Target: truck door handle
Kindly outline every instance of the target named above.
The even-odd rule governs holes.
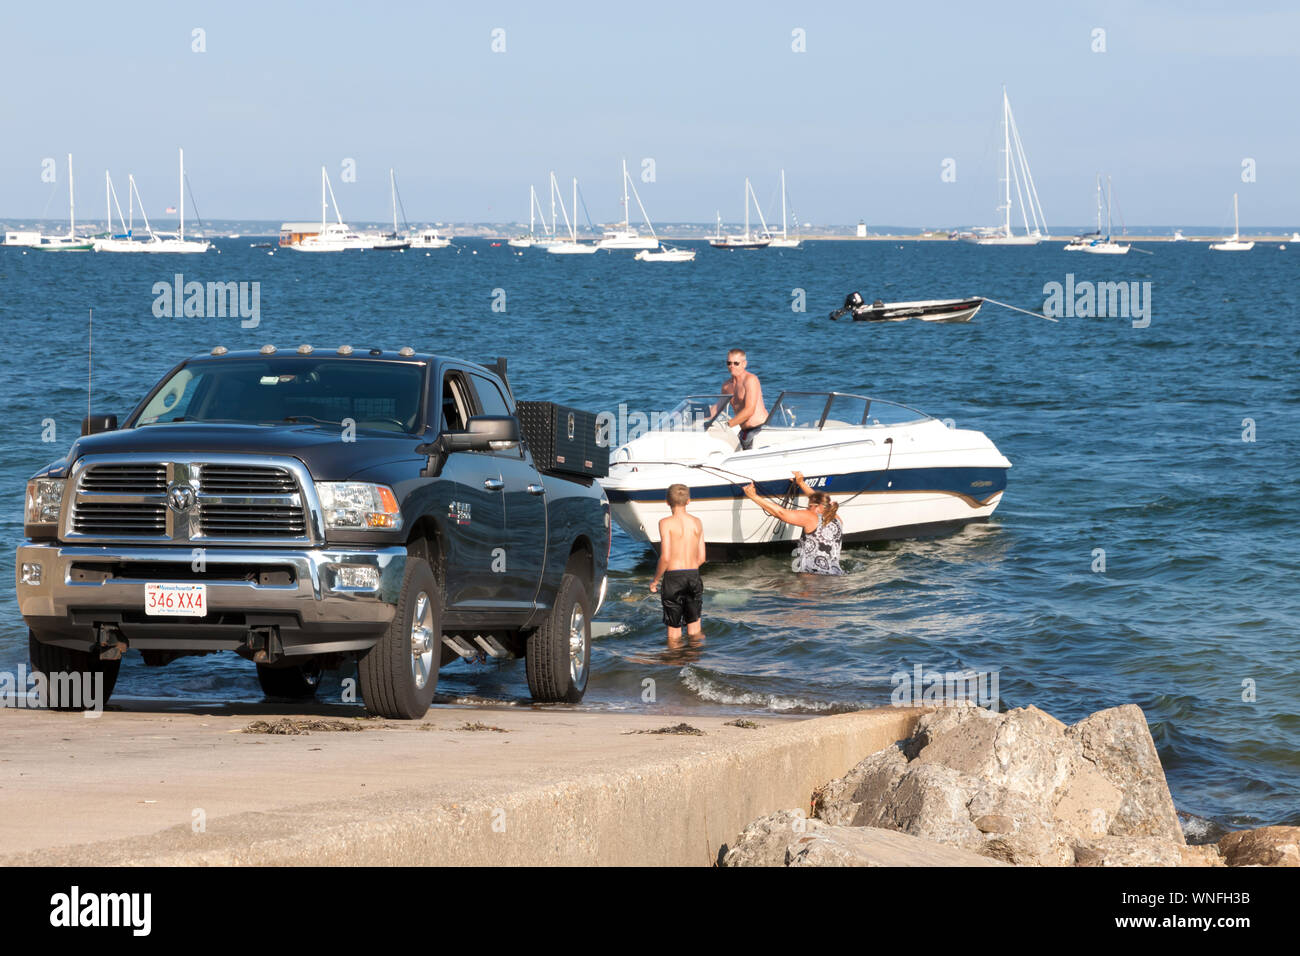
[[[530,483],[526,489],[529,494],[534,495],[541,495],[545,493],[545,489],[543,485],[536,483]]]
[[[484,486],[486,490],[498,491],[504,488],[504,481],[499,478],[489,478],[484,481]]]

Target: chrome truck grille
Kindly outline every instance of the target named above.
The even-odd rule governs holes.
[[[324,540],[313,485],[302,463],[289,459],[250,459],[236,456],[210,456],[149,461],[139,456],[87,457],[75,465],[68,486],[73,491],[65,509],[64,538],[71,541],[206,544],[311,544]]]

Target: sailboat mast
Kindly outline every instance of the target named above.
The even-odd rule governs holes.
[[[105,176],[106,180],[106,231],[109,238],[112,236],[111,221],[111,211],[110,188],[109,172],[106,168]]]
[[[749,214],[749,201],[750,183],[748,177],[745,180],[745,194],[744,198],[745,206],[745,226],[744,233],[747,239],[750,231]]]
[[[1110,175],[1107,176],[1107,192],[1106,196],[1107,214],[1107,241],[1110,241],[1112,233],[1111,192],[1112,188]]]
[[[529,236],[532,237],[535,230],[535,209],[536,203],[535,192],[535,188],[530,185],[530,225]]]
[[[1005,86],[1004,85],[1004,115],[1003,119],[1004,131],[1004,146],[1005,220],[1005,233],[1008,238],[1012,236],[1011,225],[1011,206],[1010,153],[1009,102]]]
[[[628,189],[628,176],[625,157],[622,162],[623,187],[624,231],[630,230],[630,217]]]
[[[577,180],[575,176],[573,182],[573,206],[575,211],[572,222],[572,239],[575,244],[577,243],[577,224],[576,220],[577,200]]]
[[[556,195],[557,185],[555,175],[552,170],[550,174],[551,186],[551,196],[552,218],[551,226],[552,236],[556,233],[557,226],[556,211]]]
[[[182,242],[184,238],[184,175],[183,148],[179,149],[179,202],[178,208],[179,216],[179,224],[178,237]]]
[[[784,168],[781,172],[782,222],[783,227],[782,234],[783,239],[787,239],[786,189]]]
[[[1097,184],[1097,231],[1100,235],[1101,229],[1102,190],[1101,192],[1100,174],[1098,173],[1096,182]]]
[[[70,209],[70,224],[69,237],[73,236],[75,232],[75,208],[72,163],[72,154],[68,154],[68,169],[69,187]]]
[[[1234,192],[1234,240],[1239,239],[1239,223],[1238,200],[1238,194]]]
[[[326,177],[326,172],[324,164],[322,167],[322,178],[321,182],[322,196],[322,234],[324,231],[327,220]]]

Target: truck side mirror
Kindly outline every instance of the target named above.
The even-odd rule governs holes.
[[[81,435],[85,436],[107,431],[118,430],[118,420],[116,414],[100,414],[83,417],[81,425]]]
[[[450,453],[469,451],[507,450],[518,446],[520,442],[520,431],[517,419],[511,416],[477,416],[469,418],[465,431],[443,433],[435,441],[418,446],[416,451],[428,455],[427,467],[420,473],[426,477],[437,477]]]

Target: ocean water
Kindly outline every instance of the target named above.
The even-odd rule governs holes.
[[[25,478],[68,447],[87,403],[87,311],[94,309],[94,408],[124,413],[176,359],[215,345],[406,345],[484,360],[507,355],[515,394],[604,410],[667,410],[683,394],[713,391],[725,378],[725,349],[743,346],[770,402],[781,389],[856,388],[986,432],[1015,465],[995,519],[948,537],[845,549],[843,579],[813,580],[792,575],[784,553],[706,566],[705,639],[694,647],[666,648],[657,597],[647,592],[655,556],[616,531],[609,595],[601,618],[615,629],[596,643],[586,707],[822,714],[889,702],[897,671],[995,671],[1003,707],[1034,704],[1069,723],[1104,707],[1136,702],[1149,719],[1178,809],[1227,825],[1300,824],[1300,613],[1297,460],[1300,449],[1300,301],[1294,294],[1300,246],[1221,255],[1197,244],[1152,243],[1123,258],[1064,253],[1059,245],[996,249],[953,243],[815,242],[795,251],[722,252],[703,247],[694,264],[639,264],[629,254],[559,257],[471,240],[434,253],[309,255],[252,248],[242,239],[221,241],[205,256],[47,255],[0,248],[0,389],[7,427],[0,486],[0,668],[13,671],[26,658],[26,632],[14,602],[13,570]],[[970,325],[831,323],[826,314],[855,288],[869,301],[982,295],[1041,311],[1047,282],[1065,282],[1149,282],[1150,326],[1136,329],[1127,317],[1071,317],[1056,323],[987,306]],[[189,659],[151,670],[130,654],[118,685],[118,696],[200,703],[261,699],[252,665],[232,655]],[[179,272],[188,280],[259,283],[260,326],[243,330],[238,318],[156,318],[154,286]],[[441,672],[440,698],[528,703],[523,662],[453,665]]]

